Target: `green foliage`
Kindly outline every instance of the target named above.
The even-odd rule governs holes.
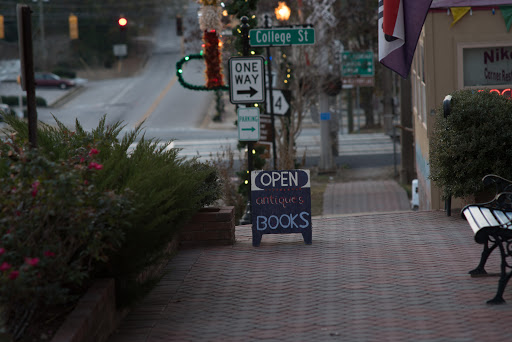
[[[67,78],[72,79],[76,78],[76,72],[72,70],[65,68],[56,68],[51,72],[63,78]]]
[[[461,90],[452,94],[452,107],[451,112],[447,119],[443,118],[443,108],[438,108],[434,130],[431,138],[430,157],[431,173],[430,177],[438,187],[442,188],[445,197],[452,195],[456,197],[463,197],[474,194],[483,189],[481,179],[487,174],[497,174],[506,178],[512,178],[512,115],[512,101],[508,98],[486,91],[476,92],[472,90]]]
[[[17,96],[1,96],[1,102],[10,106],[19,106],[19,97]],[[46,107],[47,103],[45,99],[41,97],[36,96],[36,105],[39,107]],[[23,96],[22,101],[23,105],[27,105],[27,100],[25,96]]]
[[[57,120],[57,127],[40,123],[38,131],[38,145],[43,153],[54,161],[70,158],[77,151],[88,151],[93,147],[100,152],[96,156],[96,161],[104,166],[96,183],[97,188],[103,191],[113,191],[119,194],[129,189],[132,193],[134,207],[128,219],[132,226],[125,228],[125,241],[104,270],[106,276],[114,276],[123,282],[138,286],[137,277],[144,269],[158,262],[165,253],[166,246],[186,222],[201,208],[214,202],[220,195],[220,186],[216,169],[195,160],[186,160],[178,156],[179,150],[157,140],[146,139],[139,129],[126,134],[121,140],[117,138],[123,128],[120,123],[106,125],[104,116],[96,129],[86,133],[77,120],[73,132]],[[21,139],[28,140],[28,129],[26,123],[12,118],[8,123]],[[130,298],[121,298],[125,302]]]
[[[75,150],[70,158],[52,161],[35,149],[30,150],[22,139],[13,134],[9,140],[0,143],[0,293],[0,305],[4,310],[8,330],[14,337],[22,335],[24,327],[32,313],[45,307],[66,303],[82,292],[86,282],[101,263],[106,263],[111,253],[121,246],[132,206],[129,192],[120,195],[113,192],[100,190],[95,185],[101,171],[101,165],[96,162],[95,154],[85,150]]]
[[[256,28],[258,27],[258,22],[256,16],[254,15],[256,11],[258,2],[260,0],[248,0],[244,1],[233,1],[226,4],[226,9],[230,15],[233,15],[240,19],[244,16],[248,17],[249,21],[248,20],[249,29]],[[243,46],[243,41],[240,26],[233,29],[233,36],[236,38],[234,43],[234,47],[237,52],[239,56],[242,56]],[[256,55],[260,55],[264,52],[262,48],[251,48],[252,52],[254,50]]]
[[[235,173],[240,178],[241,182],[238,188],[238,191],[245,199],[247,202],[249,199],[249,188],[250,174],[246,167],[245,169]],[[259,170],[263,169],[266,163],[266,159],[262,158],[262,154],[265,153],[265,145],[253,145],[253,149],[252,153],[253,161],[253,170]],[[240,149],[247,149],[249,145],[245,142],[239,142],[238,147]]]

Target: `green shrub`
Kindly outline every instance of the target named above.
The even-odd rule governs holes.
[[[52,72],[57,75],[63,78],[73,79],[76,78],[76,73],[75,71],[64,68],[55,68]]]
[[[3,319],[9,332],[15,339],[21,336],[35,313],[44,311],[45,307],[68,303],[84,292],[89,279],[98,271],[100,265],[106,263],[112,252],[121,247],[132,206],[129,197],[109,191],[101,191],[95,185],[102,167],[95,158],[97,150],[83,151],[76,150],[72,158],[51,161],[38,151],[28,149],[24,142],[13,135],[10,140],[0,142],[0,294],[0,306],[3,310]]]
[[[133,192],[134,209],[128,219],[132,225],[125,230],[125,240],[104,271],[106,276],[115,276],[124,291],[121,295],[121,302],[125,303],[134,298],[126,298],[128,293],[132,293],[131,287],[144,287],[137,280],[138,275],[146,268],[162,261],[167,245],[189,219],[201,208],[212,203],[220,197],[220,191],[217,170],[213,167],[194,160],[189,160],[179,157],[179,149],[169,147],[169,143],[144,138],[139,129],[125,135],[121,140],[117,138],[123,128],[120,123],[106,125],[104,116],[96,129],[86,133],[77,120],[73,132],[58,121],[56,128],[40,122],[38,132],[38,145],[43,153],[54,161],[69,158],[77,150],[88,151],[93,147],[101,152],[95,157],[103,167],[95,185],[102,191],[113,191],[119,194],[128,189]],[[28,129],[25,122],[11,118],[8,123],[21,139],[28,140]]]
[[[17,96],[1,96],[2,103],[4,103],[10,106],[19,106],[19,97]],[[39,107],[46,107],[47,103],[45,99],[41,97],[36,97],[36,105]],[[23,95],[22,100],[23,105],[27,105],[27,100],[25,96],[24,97]]]
[[[486,174],[497,174],[506,178],[512,178],[512,99],[488,91],[460,90],[452,94],[452,107],[450,115],[445,120],[442,108],[437,109],[435,125],[431,139],[430,152],[431,178],[436,185],[442,189],[445,197],[452,195],[463,198],[483,190],[482,179]]]

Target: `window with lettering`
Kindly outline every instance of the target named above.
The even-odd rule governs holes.
[[[483,86],[487,86],[508,85],[512,84],[512,46],[497,46],[485,47],[463,48],[463,83],[464,87]]]

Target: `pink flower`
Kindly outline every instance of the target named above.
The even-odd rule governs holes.
[[[5,271],[11,268],[11,265],[8,263],[7,262],[3,262],[0,266],[0,271],[4,272]]]
[[[84,185],[88,185],[89,184],[88,180],[84,180]]]
[[[86,162],[85,161],[85,160],[82,156],[80,159],[80,163]]]
[[[95,162],[91,162],[88,167],[90,169],[92,169],[101,170],[103,167],[104,166]]]
[[[38,191],[38,187],[40,184],[40,182],[39,181],[35,181],[32,185],[32,197],[35,197],[37,195]]]
[[[16,280],[14,279],[18,278],[19,274],[19,271],[12,271],[9,276],[9,278],[12,280]]]
[[[0,255],[4,254],[5,252],[5,248],[1,247],[0,250]]]
[[[25,261],[28,265],[35,266],[39,263],[39,258],[36,257],[34,258],[27,257],[26,256]]]
[[[95,149],[97,148],[93,148],[89,151],[89,155],[95,155],[99,153],[99,150]]]
[[[54,257],[57,255],[53,252],[48,250],[49,251],[45,251],[44,254],[46,257]]]

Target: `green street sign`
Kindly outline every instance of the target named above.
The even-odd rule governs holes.
[[[345,52],[342,52],[342,77],[361,76],[374,76],[374,65],[373,52],[370,51],[366,52],[354,52],[349,51]]]
[[[268,29],[253,29],[249,31],[250,41],[250,45],[254,47],[258,46],[277,46],[300,45],[310,45],[315,43],[315,33],[314,28],[270,28]]]

